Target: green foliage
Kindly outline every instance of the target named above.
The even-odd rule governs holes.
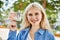
[[[4,2],[0,1],[0,9],[2,7],[3,3]]]
[[[38,2],[40,0],[30,0],[31,4],[33,2]]]
[[[55,10],[54,5],[52,5],[49,3],[48,2],[46,8],[48,8],[50,10]]]
[[[49,20],[49,21],[51,25],[54,24],[56,22],[57,15],[59,10],[60,11],[60,8],[59,8],[60,7],[60,0],[57,1],[51,0],[51,2],[48,2],[48,0],[46,0],[46,8],[45,9],[46,9],[46,13]],[[23,10],[24,13],[24,10],[28,4],[33,2],[39,2],[40,4],[43,4],[43,2],[44,0],[25,0],[23,1],[23,0],[19,0],[17,1],[13,4],[14,6],[8,9],[8,10],[5,10],[3,9],[3,12],[0,13],[0,21],[2,21],[2,20],[7,17],[8,14],[9,12],[13,7],[15,12],[16,11],[17,12],[18,10],[21,10],[22,11]],[[0,8],[2,8],[3,2],[2,1],[0,1]],[[1,15],[1,14],[5,12],[5,14],[7,14],[6,17]],[[56,10],[56,12],[53,11]],[[7,11],[6,13],[5,11]],[[19,21],[18,23],[20,23]],[[57,8],[54,7],[57,7]],[[58,8],[58,9],[57,8]]]
[[[55,29],[59,31],[60,31],[60,26],[57,26]]]
[[[15,2],[14,5],[14,11],[23,10],[24,10],[29,3],[36,2],[43,3],[41,1],[37,0],[26,0],[28,1],[24,0],[24,2],[21,0],[19,0]]]
[[[20,10],[24,10],[25,8],[29,3],[27,2],[21,2],[20,4],[20,2],[16,4],[14,2],[14,10],[16,11]]]
[[[56,22],[57,14],[56,12],[50,12],[46,10],[47,16],[50,23],[50,24],[54,24]]]
[[[53,25],[56,21],[57,16],[59,9],[60,4],[59,6],[60,3],[60,0],[56,1],[52,0],[49,0],[52,2],[48,2],[48,0],[47,0],[46,5],[46,11],[50,24]]]

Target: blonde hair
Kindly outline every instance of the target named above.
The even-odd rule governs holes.
[[[30,24],[27,19],[26,15],[30,8],[35,7],[39,9],[40,11],[41,9],[42,16],[43,14],[42,19],[40,25],[42,26],[39,26],[43,29],[46,29],[51,30],[48,20],[46,16],[45,10],[43,8],[39,3],[35,2],[34,2],[30,4],[26,7],[24,14],[24,17],[22,23],[23,27],[21,28],[23,29],[30,26]]]

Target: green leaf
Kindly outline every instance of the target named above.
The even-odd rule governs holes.
[[[0,9],[2,7],[3,3],[4,2],[0,1]]]

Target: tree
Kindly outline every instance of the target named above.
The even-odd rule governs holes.
[[[3,3],[4,2],[0,1],[0,9],[2,7]]]
[[[56,21],[57,16],[58,12],[59,10],[60,12],[60,0],[49,0],[51,1],[47,0],[18,0],[12,5],[15,5],[11,7],[15,10],[14,11],[18,12],[17,11],[19,10],[23,12],[24,12],[24,10],[28,4],[34,2],[38,2],[44,7],[48,18],[51,25],[53,25]],[[2,16],[1,13],[0,15]],[[8,11],[7,9],[6,11]],[[1,7],[2,7],[2,6],[1,5]],[[10,8],[9,7],[9,9],[10,9]],[[4,12],[4,11],[3,10],[3,12]]]

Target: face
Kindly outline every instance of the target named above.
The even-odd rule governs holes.
[[[27,13],[27,18],[29,23],[33,25],[39,25],[39,23],[40,23],[42,18],[42,14],[40,10],[37,8],[33,8],[29,9],[29,11]]]
[[[16,13],[11,13],[9,17],[10,20],[16,20]]]
[[[15,13],[11,13],[10,17],[15,17],[17,15]]]

